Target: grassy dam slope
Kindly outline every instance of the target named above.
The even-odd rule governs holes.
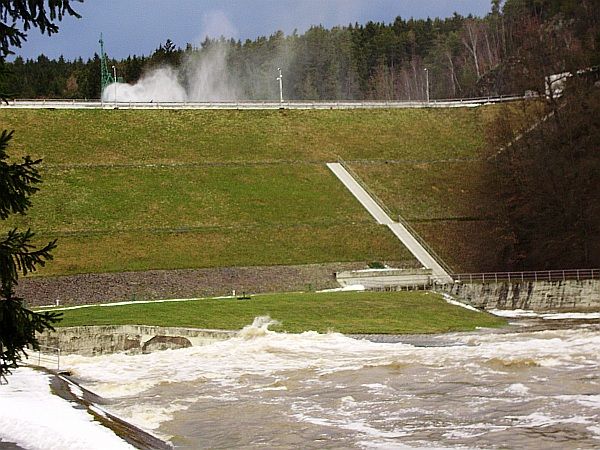
[[[28,215],[13,220],[8,226],[31,227],[41,242],[59,238],[55,259],[38,273],[45,276],[119,271],[362,261],[381,261],[413,266],[418,264],[386,228],[378,226],[328,170],[324,163],[344,159],[394,213],[401,213],[457,271],[485,269],[472,247],[490,228],[478,199],[484,129],[493,107],[408,110],[254,111],[99,110],[0,110],[2,128],[16,130],[8,153],[43,158],[42,174],[44,181]]]

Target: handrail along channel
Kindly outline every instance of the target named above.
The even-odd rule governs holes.
[[[61,350],[60,348],[43,345],[38,345],[37,355],[29,355],[29,362],[33,364],[51,369],[55,369],[56,371],[60,371],[60,364]]]
[[[388,216],[392,217],[396,216],[398,218],[398,222],[404,226],[409,232],[419,243],[448,274],[451,274],[453,271],[449,265],[437,254],[405,219],[399,214],[392,213],[391,211],[379,197],[345,161],[338,155],[336,155],[339,164],[343,166],[366,192],[371,196],[374,200],[384,211]]]
[[[567,269],[563,270],[528,271],[514,272],[496,272],[474,273],[451,274],[452,278],[457,282],[468,283],[480,283],[506,281],[510,282],[527,281],[546,281],[550,282],[555,281],[578,280],[591,280],[600,279],[600,269]]]

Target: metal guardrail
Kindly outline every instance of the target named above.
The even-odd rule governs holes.
[[[469,283],[482,283],[501,282],[506,281],[510,282],[527,281],[555,281],[600,279],[600,269],[569,269],[565,270],[530,271],[516,272],[495,272],[455,274],[451,275],[456,282]]]
[[[60,362],[61,352],[60,348],[53,347],[40,344],[36,354],[30,355],[28,359],[30,363],[50,369],[55,369],[56,371],[60,371]]]
[[[105,102],[96,99],[92,100],[74,99],[45,99],[41,100],[29,99],[15,99],[2,104],[0,108],[33,108],[78,109],[195,109],[371,109],[394,108],[434,108],[457,107],[468,105],[481,105],[491,103],[498,103],[515,101],[525,99],[523,96],[498,96],[496,97],[484,97],[457,99],[441,99],[428,101],[287,101],[283,102],[261,101],[204,102],[135,102],[131,101]]]
[[[436,261],[446,272],[447,274],[451,274],[453,271],[451,268],[435,251],[417,232],[402,216],[398,215],[398,220],[410,233],[420,244]]]
[[[356,172],[338,155],[336,155],[337,161],[358,183],[375,201],[378,205],[389,217],[393,217],[394,215],[391,211],[385,204],[378,196]]]
[[[449,265],[436,253],[407,221],[400,214],[394,215],[380,198],[369,187],[355,171],[351,168],[348,165],[339,155],[336,155],[338,161],[352,176],[359,184],[374,200],[384,211],[390,218],[397,217],[399,221],[419,243],[449,275],[453,272]]]

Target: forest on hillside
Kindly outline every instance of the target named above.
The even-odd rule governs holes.
[[[275,32],[271,36],[248,40],[207,39],[198,46],[183,42],[181,47],[169,40],[162,44],[150,55],[133,55],[121,60],[111,59],[108,48],[109,67],[114,65],[125,82],[133,84],[159,68],[171,67],[179,81],[189,92],[200,68],[206,73],[201,77],[228,78],[235,87],[228,100],[272,100],[278,98],[278,85],[274,82],[279,66],[284,72],[286,100],[425,100],[428,77],[431,99],[455,98],[522,93],[543,89],[544,75],[564,72],[599,63],[600,30],[597,3],[593,0],[572,1],[565,0],[492,0],[487,17],[455,16],[442,19],[405,19],[398,17],[391,23],[370,22],[330,28],[315,25],[302,34]],[[3,68],[11,73],[2,90],[17,98],[61,98],[98,99],[101,94],[100,56],[96,54],[88,59],[65,60],[62,56],[55,61],[43,55],[32,61],[17,57]],[[554,58],[553,54],[567,49],[566,58]],[[540,38],[546,32],[551,40]],[[538,59],[536,67],[529,59]]]
[[[506,1],[503,11],[504,18],[516,11],[518,28],[511,52],[504,56],[499,66],[483,76],[519,91],[530,89],[543,94],[539,101],[521,102],[498,109],[493,120],[487,128],[488,158],[482,177],[488,185],[486,197],[493,208],[496,221],[495,237],[505,243],[501,253],[502,267],[514,270],[528,270],[600,267],[600,186],[600,72],[598,66],[600,55],[600,10],[596,1],[546,0]],[[561,80],[547,88],[545,82],[551,73]]]

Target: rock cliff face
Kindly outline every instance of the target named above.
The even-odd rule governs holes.
[[[192,345],[190,341],[186,338],[181,336],[165,336],[159,335],[155,336],[148,341],[143,344],[142,349],[142,353],[151,353],[155,351],[158,351],[170,349],[177,349],[191,347]]]

